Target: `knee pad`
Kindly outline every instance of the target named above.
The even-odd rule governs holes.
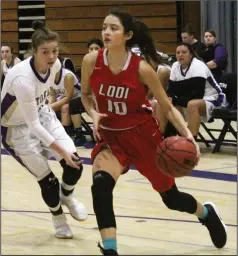
[[[80,178],[83,170],[83,166],[84,165],[80,164],[80,169],[77,169],[70,166],[66,164],[66,162],[63,158],[60,162],[61,165],[63,169],[63,174],[62,179],[65,184],[70,185],[72,186],[76,184]],[[73,153],[78,157],[79,157],[77,153]]]
[[[180,192],[177,188],[175,184],[174,185],[169,191],[168,191],[161,193],[160,194],[164,203],[168,208],[172,210],[176,210],[182,212],[186,212],[192,214],[193,214],[196,212],[197,208],[197,202],[195,198],[189,194],[182,192]]]
[[[97,171],[93,176],[93,184],[91,188],[92,194],[94,211],[96,216],[97,221],[99,230],[106,228],[115,227],[116,229],[116,222],[114,213],[113,208],[113,190],[115,185],[115,181],[112,176],[108,173],[104,171]]]
[[[57,207],[60,201],[59,194],[59,182],[58,180],[52,172],[51,173],[38,182],[41,188],[42,196],[46,204],[51,208]]]
[[[70,115],[74,115],[83,113],[84,111],[85,113],[85,110],[82,104],[81,99],[82,98],[76,98],[72,100],[69,103],[69,111]]]

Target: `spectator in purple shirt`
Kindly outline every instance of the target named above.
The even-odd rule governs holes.
[[[204,42],[207,48],[202,57],[205,62],[210,69],[214,77],[218,83],[221,78],[224,71],[226,70],[228,62],[228,54],[226,49],[222,44],[216,43],[216,34],[214,31],[210,30],[206,30],[205,33],[204,38]]]

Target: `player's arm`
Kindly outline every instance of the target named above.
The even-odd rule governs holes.
[[[53,87],[50,87],[50,93],[49,97],[50,95],[49,99],[49,103],[50,105],[54,103],[55,101],[56,103],[56,95],[55,91]]]
[[[160,80],[157,75],[155,71],[144,61],[140,62],[139,70],[140,78],[144,85],[145,84],[149,88],[158,102],[161,106],[163,112],[166,117],[177,129],[181,135],[194,141],[193,137],[186,124],[182,116],[178,110],[172,105],[168,98],[164,89],[161,84]]]
[[[54,138],[51,135],[41,124],[39,120],[39,116],[38,112],[37,105],[35,98],[35,88],[31,81],[28,79],[24,77],[19,77],[14,80],[14,81],[12,85],[12,88],[14,92],[20,108],[26,123],[28,126],[32,134],[33,134],[42,142],[47,146],[51,148],[64,157],[66,152],[61,146],[56,143]]]
[[[69,103],[72,98],[74,90],[74,76],[71,74],[67,74],[64,79],[64,85],[66,93],[65,97],[58,101],[53,101],[55,102],[51,104],[51,108],[55,111],[59,111],[63,105]]]
[[[92,113],[95,111],[96,111],[93,103],[92,94],[90,85],[89,81],[90,77],[93,72],[97,57],[98,53],[99,52],[93,52],[84,56],[82,64],[81,73],[81,91],[82,95],[81,98],[83,105],[90,117],[92,117]]]

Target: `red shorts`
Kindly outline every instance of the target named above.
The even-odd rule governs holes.
[[[134,165],[140,173],[148,179],[152,185],[155,190],[159,192],[164,192],[170,189],[174,184],[174,178],[169,177],[160,172],[156,165],[156,150],[157,146],[163,139],[157,122],[153,117],[150,120],[136,127],[127,130],[119,131],[115,131],[102,129],[99,131],[101,138],[101,142],[97,143],[91,154],[92,160],[94,160],[96,156],[103,148],[108,146],[112,152],[117,158],[121,164],[126,169],[128,169],[130,165]]]

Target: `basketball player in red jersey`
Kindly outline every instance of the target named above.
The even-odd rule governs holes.
[[[149,88],[162,107],[166,117],[170,120],[182,135],[193,142],[197,149],[197,155],[201,154],[198,147],[179,112],[173,107],[159,81],[157,74],[149,64],[134,54],[129,50],[133,45],[138,44],[143,54],[147,58],[155,59],[156,51],[149,33],[139,29],[136,22],[130,15],[119,10],[111,10],[103,23],[102,36],[105,48],[97,52],[89,53],[84,57],[82,65],[82,103],[94,122],[95,134],[99,140],[92,152],[93,168],[93,183],[92,188],[93,206],[104,247],[99,246],[103,255],[117,255],[116,228],[116,222],[113,207],[113,190],[120,175],[128,169],[130,164],[134,164],[140,173],[146,177],[151,183],[153,188],[160,194],[165,205],[170,209],[195,214],[208,229],[214,245],[218,248],[222,248],[226,243],[227,237],[225,227],[216,211],[215,206],[210,202],[202,205],[192,196],[177,189],[174,179],[164,175],[156,168],[155,159],[156,147],[161,142],[162,137],[157,120],[144,108],[148,103],[145,98]]]

